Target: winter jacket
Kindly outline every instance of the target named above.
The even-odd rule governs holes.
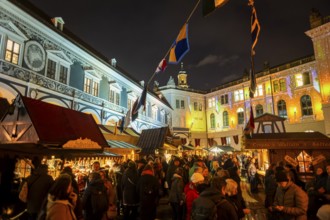
[[[143,171],[137,185],[137,189],[139,197],[140,209],[140,218],[144,220],[148,219],[152,220],[156,218],[156,210],[158,203],[159,182],[158,181],[151,170],[147,170]]]
[[[45,169],[38,168],[35,173],[28,177],[27,181],[28,187],[27,208],[27,212],[30,213],[37,213],[40,211],[42,203],[47,196],[48,192],[54,181],[52,177],[51,176],[47,174],[47,170]]]
[[[288,185],[283,189],[280,187],[277,188],[274,200],[274,205],[277,206],[284,206],[284,208],[281,214],[285,220],[307,220],[307,219],[308,197],[306,193],[298,186],[292,182],[288,182]]]
[[[76,220],[76,217],[74,213],[74,208],[72,204],[67,200],[54,200],[52,196],[50,195],[48,195],[47,207],[47,211],[46,220]]]
[[[184,185],[183,180],[181,176],[177,174],[174,174],[172,180],[172,186],[169,193],[169,202],[176,203],[180,203],[182,200],[182,203],[185,199],[184,190]]]
[[[129,168],[131,167],[127,168],[123,175],[122,180],[122,184],[123,200],[123,204],[126,205],[133,206],[137,206],[138,204],[138,196],[136,188],[137,187],[138,179],[138,173],[136,169],[134,168]]]
[[[206,189],[200,194],[200,197],[204,197],[210,199],[213,203],[217,204],[217,220],[222,220],[226,219],[231,220],[238,220],[237,210],[235,208],[232,203],[231,203],[222,195],[220,191],[212,187],[210,187]],[[197,198],[193,203],[192,213],[195,206],[196,207],[203,206],[203,204],[199,204],[199,200]]]
[[[185,186],[184,191],[186,199],[186,220],[190,220],[191,218],[192,205],[194,200],[199,197],[199,194],[194,185],[190,182]]]

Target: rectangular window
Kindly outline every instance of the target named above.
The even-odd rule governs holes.
[[[92,80],[88,78],[85,78],[84,83],[84,92],[89,93],[90,95],[91,91]]]
[[[92,95],[97,96],[98,96],[99,90],[99,83],[95,82],[93,82]]]
[[[221,104],[223,105],[224,104],[228,104],[228,94],[224,95],[222,95],[221,98]]]
[[[113,90],[110,90],[109,97],[109,101],[113,103],[114,103],[115,94]]]
[[[118,105],[119,105],[120,100],[120,96],[119,93],[115,93],[115,97],[116,99],[115,100],[115,104]]]
[[[8,39],[7,42],[5,54],[5,60],[14,64],[18,64],[19,58],[20,46],[21,45],[13,41]]]
[[[310,84],[310,79],[309,74],[310,73],[306,72],[302,74],[297,74],[295,75],[296,87],[298,87]]]
[[[60,66],[59,81],[60,82],[64,84],[68,83],[67,82],[67,78],[68,68],[64,67],[65,66]]]
[[[55,61],[49,59],[47,65],[47,71],[46,75],[48,78],[55,79],[56,69],[56,62],[53,62]]]
[[[202,111],[203,109],[201,102],[199,105],[199,111]]]
[[[184,100],[181,100],[181,109],[185,109],[185,105]]]
[[[238,90],[234,91],[234,99],[236,102],[239,101],[243,101],[244,100],[244,96],[243,89]]]
[[[194,111],[197,111],[198,109],[198,103],[196,102],[194,102]]]
[[[284,79],[280,79],[279,82],[280,86],[280,90],[281,92],[285,92],[286,90],[286,80]]]
[[[255,96],[257,97],[258,96],[263,96],[263,86],[261,85],[257,85],[256,90]]]
[[[180,100],[176,100],[176,109],[179,109],[180,107]]]
[[[277,80],[275,81],[273,81],[273,89],[274,93],[275,93],[279,92],[279,81]]]

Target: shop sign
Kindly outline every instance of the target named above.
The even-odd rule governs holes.
[[[63,149],[102,149],[102,148],[98,143],[86,138],[84,139],[80,138],[76,140],[71,140],[66,143],[63,145]]]
[[[295,167],[298,165],[298,162],[294,159],[288,155],[287,154],[284,158],[284,160],[290,164]]]
[[[323,155],[319,155],[315,157],[314,157],[312,161],[313,166],[314,166],[326,160],[326,159]]]

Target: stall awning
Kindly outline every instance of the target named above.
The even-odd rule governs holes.
[[[108,140],[107,139],[108,144],[112,147],[110,148],[115,148],[128,149],[139,150],[140,148],[136,146],[122,141]]]

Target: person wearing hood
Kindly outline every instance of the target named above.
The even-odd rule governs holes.
[[[74,208],[76,204],[77,199],[78,195],[73,192],[72,181],[71,176],[67,174],[61,174],[55,181],[51,188],[50,187],[49,193],[47,198],[46,213],[46,220],[77,220],[74,212]]]
[[[89,183],[83,195],[82,202],[82,204],[84,212],[84,219],[87,220],[101,220],[102,218],[105,214],[108,208],[109,203],[108,200],[107,190],[102,179],[100,174],[96,172],[94,172],[89,175]],[[95,198],[96,197],[94,197],[97,192],[98,196],[97,202]],[[100,210],[99,211],[98,207],[104,207],[104,209]],[[97,206],[97,211],[96,209]]]
[[[182,176],[183,174],[183,169],[179,166],[175,171],[174,176],[173,174],[171,186],[169,194],[169,201],[171,205],[173,211],[173,215],[172,219],[175,220],[182,220],[183,218],[184,203],[185,199],[184,190],[184,184]]]
[[[158,202],[159,183],[157,178],[154,175],[154,171],[151,165],[147,164],[144,168],[139,179],[137,186],[137,190],[139,197],[139,205],[140,203],[139,215],[141,220],[154,220],[156,217],[156,213]]]
[[[272,219],[277,219],[298,220],[307,220],[308,197],[306,193],[298,186],[290,180],[288,173],[279,171],[275,176],[278,186],[275,196],[273,206],[268,208],[272,213]]]
[[[199,197],[200,192],[198,191],[199,185],[204,184],[204,178],[202,174],[198,173],[194,173],[191,177],[190,182],[185,186],[184,191],[186,198],[186,220],[190,220],[191,219],[191,215],[192,205],[194,200]]]

